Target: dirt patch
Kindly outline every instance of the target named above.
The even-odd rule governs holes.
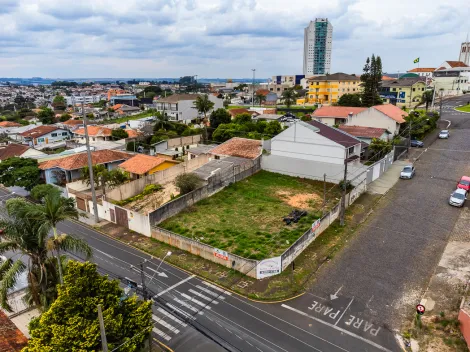
[[[175,196],[179,194],[179,192],[173,182],[172,182],[162,185],[163,189],[159,191],[146,196],[142,199],[129,203],[124,207],[142,213],[147,214],[158,208],[162,205],[166,203],[171,200],[171,195]]]
[[[323,203],[323,199],[318,195],[313,193],[293,194],[287,191],[279,191],[275,193],[285,202],[291,206],[295,208],[306,209],[306,208],[313,209],[320,207]]]

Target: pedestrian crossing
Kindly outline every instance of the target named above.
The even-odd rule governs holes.
[[[183,332],[188,325],[187,320],[196,320],[198,316],[203,316],[205,310],[211,310],[212,306],[216,306],[228,296],[232,295],[232,293],[202,280],[201,284],[191,285],[186,290],[182,290],[182,286],[167,292],[169,297],[164,307],[155,308],[152,315],[153,331],[162,341],[167,342],[179,334]]]

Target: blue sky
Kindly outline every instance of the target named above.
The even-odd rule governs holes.
[[[303,28],[316,17],[328,17],[334,27],[332,66],[332,72],[360,73],[366,57],[373,53],[382,57],[384,71],[393,72],[414,68],[413,60],[419,56],[421,67],[435,67],[445,60],[457,60],[460,46],[470,28],[470,7],[467,0],[455,0],[448,4],[424,0],[399,0],[389,1],[367,0],[337,0],[321,1],[309,0],[33,0],[0,0],[0,77],[19,77],[174,77],[196,74],[200,77],[223,78],[251,77],[251,69],[256,67],[257,77],[268,77],[279,74],[302,74]]]

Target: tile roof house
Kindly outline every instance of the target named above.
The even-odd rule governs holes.
[[[111,135],[113,129],[105,127],[99,126],[87,126],[88,133],[90,142],[94,142],[112,140]],[[85,143],[85,127],[79,128],[73,131],[75,139],[76,137],[81,143]]]
[[[367,108],[361,107],[355,107],[333,106],[322,106],[314,111],[312,115],[311,113],[312,118],[319,120],[319,121],[331,126],[340,124],[345,123],[349,115],[352,114],[354,115],[360,112],[367,110]]]
[[[83,152],[77,154],[60,158],[50,160],[40,163],[39,167],[43,172],[44,177],[47,183],[61,184],[75,181],[81,178],[81,169],[88,165],[88,160],[87,153]],[[130,154],[113,150],[105,150],[91,151],[93,165],[103,164],[108,170],[116,168],[120,164],[133,156]]]
[[[46,155],[46,154],[38,150],[34,149],[22,144],[11,143],[5,146],[0,146],[0,162],[9,158],[14,157],[21,157],[25,158],[33,156]]]
[[[138,154],[118,165],[123,170],[129,172],[132,179],[137,179],[143,176],[150,175],[158,171],[161,171],[176,165],[180,163],[172,160],[168,160],[161,158],[142,154]]]
[[[464,62],[460,61],[444,61],[436,70],[436,71],[441,70],[454,68],[463,67],[469,67]]]
[[[359,126],[353,126],[341,125],[337,128],[359,139],[360,140],[369,144],[371,143],[372,139],[380,139],[388,142],[389,138],[390,132],[383,128],[379,128]]]
[[[51,125],[43,125],[30,129],[24,132],[20,133],[23,141],[29,144],[34,146],[43,145],[60,141],[71,138],[71,133],[66,129]]]
[[[251,115],[252,117],[259,114],[258,112],[242,108],[237,108],[235,109],[229,109],[228,112],[232,117],[232,119],[236,117],[236,115],[247,113]]]
[[[5,352],[20,352],[23,348],[27,346],[28,340],[24,335],[15,325],[1,309],[0,311],[0,351]]]
[[[257,140],[235,137],[227,141],[214,148],[210,152],[210,154],[215,156],[215,159],[220,159],[227,156],[239,157],[244,158],[251,159],[255,159],[260,156],[262,152],[262,148],[261,141]]]
[[[1,121],[0,123],[0,127],[3,128],[14,127],[18,127],[22,126],[21,124],[11,121]]]
[[[385,129],[390,132],[392,136],[399,134],[400,125],[405,122],[405,117],[408,116],[408,113],[396,106],[391,104],[384,104],[382,105],[376,105],[349,117],[348,118],[345,124],[348,126],[358,126],[380,128]]]

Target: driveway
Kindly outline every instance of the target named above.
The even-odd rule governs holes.
[[[394,333],[399,330],[405,319],[413,315],[447,243],[449,237],[462,209],[452,207],[447,204],[448,197],[455,188],[457,180],[463,175],[470,175],[470,114],[457,113],[453,107],[467,101],[469,97],[448,100],[444,103],[442,119],[451,120],[451,137],[447,140],[437,140],[429,145],[416,163],[417,175],[411,180],[399,180],[391,190],[383,197],[372,216],[361,227],[358,233],[348,246],[322,269],[315,284],[306,295],[287,304],[292,307],[315,316],[320,319],[327,319],[321,309],[317,315],[316,306],[321,303],[339,310],[344,317],[336,325],[385,346],[389,346]],[[336,293],[339,298],[331,300],[329,296]]]

